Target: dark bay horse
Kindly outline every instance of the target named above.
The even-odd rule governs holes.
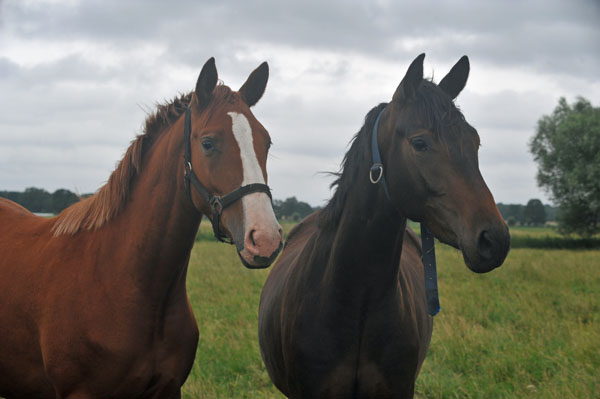
[[[368,113],[363,127],[355,137],[344,159],[342,170],[334,184],[337,188],[333,197],[324,209],[309,216],[291,231],[281,255],[273,267],[262,291],[259,314],[259,341],[264,362],[275,385],[289,398],[413,398],[415,380],[426,355],[432,332],[432,319],[427,310],[420,242],[415,234],[405,226],[407,218],[425,223],[439,240],[461,250],[466,264],[474,272],[485,273],[501,265],[510,249],[508,230],[480,173],[478,166],[479,136],[452,102],[465,86],[469,70],[468,58],[464,56],[438,85],[423,79],[423,53],[413,61],[389,103],[377,106]],[[372,137],[381,149],[381,161],[373,170]]]
[[[0,396],[8,398],[150,398],[163,399],[180,398],[180,389],[193,365],[199,331],[186,293],[186,275],[190,253],[202,215],[208,215],[218,238],[235,243],[243,263],[250,268],[269,266],[282,246],[282,231],[273,213],[267,181],[266,160],[271,138],[249,109],[262,97],[268,78],[268,66],[265,62],[257,68],[237,92],[217,83],[217,71],[212,57],[204,64],[194,91],[159,107],[146,121],[144,133],[135,139],[105,185],[93,196],[75,204],[54,218],[40,218],[8,200],[0,200]]]

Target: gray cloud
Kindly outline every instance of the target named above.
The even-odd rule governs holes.
[[[596,71],[600,70],[600,6],[595,0],[506,2],[434,1],[409,2],[386,0],[372,2],[335,0],[328,2],[233,1],[215,2],[187,0],[174,4],[158,1],[7,2],[0,0],[0,161],[0,189],[20,189],[34,184],[51,190],[64,186],[91,192],[103,183],[144,121],[147,110],[154,110],[154,103],[191,89],[203,62],[215,55],[220,77],[235,90],[261,61],[268,59],[272,76],[265,96],[254,110],[257,116],[269,130],[275,143],[269,163],[271,182],[278,198],[294,195],[317,205],[330,196],[330,178],[318,172],[336,170],[353,134],[358,131],[368,110],[379,102],[388,101],[411,60],[420,52],[427,52],[426,64],[435,67],[436,81],[464,53],[472,60],[472,79],[457,101],[482,138],[481,168],[498,200],[520,202],[541,195],[534,182],[535,167],[526,146],[540,115],[551,112],[559,96],[572,97],[580,93],[594,101],[600,97],[600,82]],[[22,163],[23,154],[35,154],[35,161]]]
[[[68,6],[57,4],[44,6],[13,2],[5,5],[5,10],[12,16],[10,25],[19,36],[30,38],[44,37],[54,40],[86,39],[114,43],[127,47],[150,41],[169,46],[169,55],[197,65],[201,53],[212,52],[222,55],[247,41],[278,44],[307,49],[325,49],[331,51],[356,51],[387,59],[401,59],[422,51],[434,52],[438,58],[455,58],[460,50],[497,64],[514,65],[528,64],[538,69],[558,69],[588,76],[596,72],[600,65],[594,54],[600,50],[600,33],[597,26],[600,15],[600,4],[593,0],[576,0],[571,2],[534,0],[508,4],[502,1],[486,2],[459,1],[455,2],[422,1],[417,3],[401,1],[362,2],[337,0],[325,2],[317,1],[295,2],[268,1],[248,2],[213,2],[181,1],[175,5],[160,1],[143,1],[91,0]],[[418,49],[400,44],[412,40],[423,43]]]

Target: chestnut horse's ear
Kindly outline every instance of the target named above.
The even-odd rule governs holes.
[[[265,90],[269,75],[269,68],[267,62],[264,62],[252,72],[246,81],[239,90],[240,95],[246,104],[251,107],[259,101]]]
[[[217,82],[218,77],[216,68],[215,63],[214,57],[211,57],[204,65],[201,71],[198,79],[196,85],[195,92],[200,106],[204,107],[209,104],[210,101]]]
[[[438,85],[444,92],[449,95],[451,99],[455,99],[465,86],[469,74],[470,66],[468,57],[465,55],[455,64],[447,75],[442,79]]]
[[[402,103],[411,100],[415,94],[423,80],[423,61],[426,54],[422,53],[413,60],[408,69],[404,77],[400,83],[393,96],[393,101],[397,103]]]

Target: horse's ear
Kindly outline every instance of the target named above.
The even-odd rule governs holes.
[[[269,67],[266,61],[264,62],[252,72],[246,81],[239,90],[240,95],[246,104],[251,107],[259,101],[265,90],[269,75]]]
[[[442,79],[438,85],[444,92],[449,95],[451,99],[455,99],[465,86],[469,74],[470,66],[468,57],[465,55],[455,64],[447,75]]]
[[[408,69],[404,77],[400,83],[393,96],[393,101],[397,103],[403,103],[412,99],[421,84],[423,80],[423,61],[426,54],[422,53],[413,60]]]
[[[209,104],[212,97],[213,92],[216,86],[217,81],[218,77],[214,57],[212,57],[208,60],[207,60],[202,69],[196,84],[195,92],[200,106],[204,107]]]

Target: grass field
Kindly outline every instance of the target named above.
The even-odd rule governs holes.
[[[581,249],[577,250],[516,248],[511,251],[504,265],[490,274],[476,275],[464,266],[460,253],[443,245],[437,245],[440,298],[443,311],[436,317],[431,347],[417,383],[416,398],[600,398],[600,249]],[[184,398],[280,398],[284,397],[272,386],[261,360],[257,339],[257,318],[259,295],[268,271],[249,271],[241,265],[233,248],[202,238],[193,250],[188,277],[188,290],[200,330],[200,340],[193,370],[184,387]],[[555,236],[551,230],[518,229],[512,232],[513,240],[518,237],[536,237],[540,240]],[[200,237],[210,237],[210,225],[203,225]]]

